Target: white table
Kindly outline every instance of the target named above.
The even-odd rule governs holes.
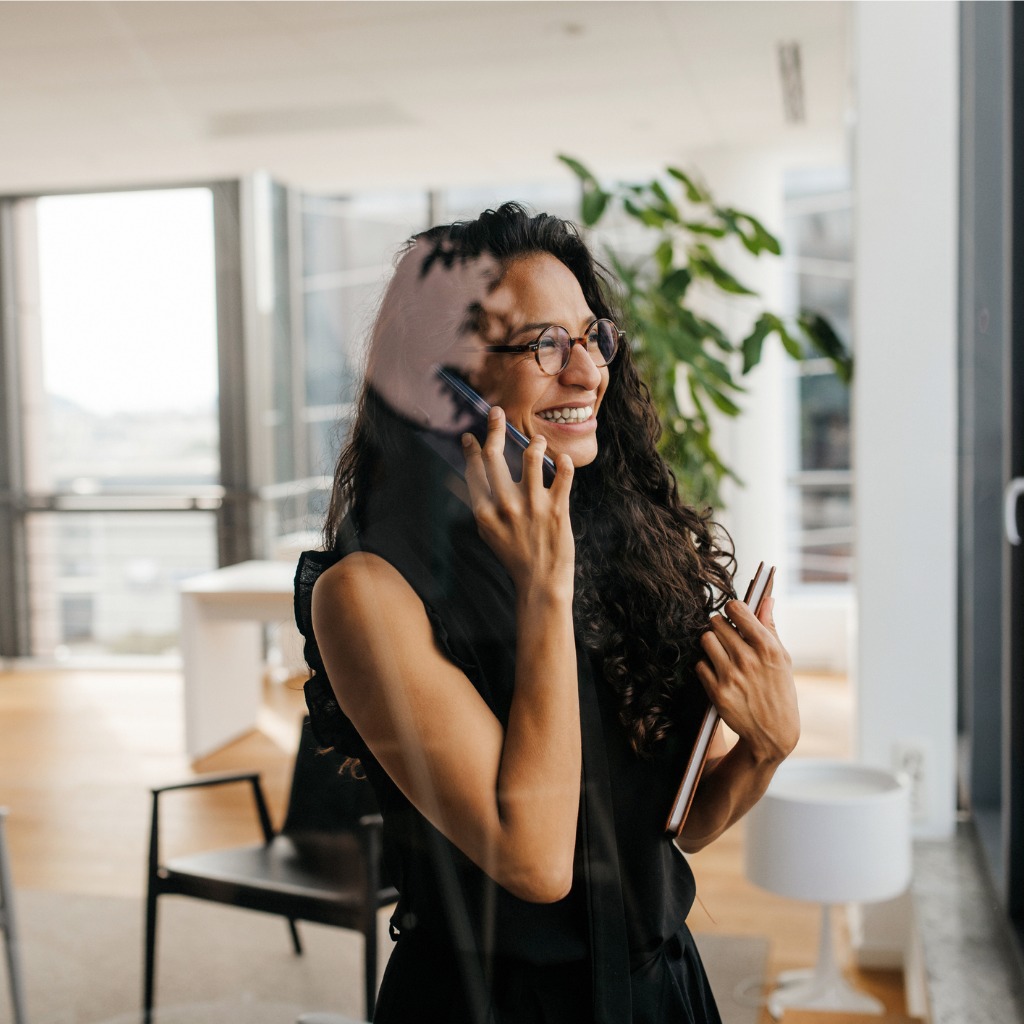
[[[261,703],[263,674],[263,623],[292,623],[294,564],[282,561],[247,561],[187,579],[181,583],[181,646],[183,659],[186,751],[194,761],[255,728]]]

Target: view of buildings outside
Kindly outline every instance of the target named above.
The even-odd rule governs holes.
[[[45,511],[29,514],[27,525],[33,651],[36,655],[62,657],[101,654],[165,654],[177,648],[179,580],[217,566],[214,514],[202,511],[152,511],[147,506],[185,509],[189,498],[216,495],[219,481],[217,383],[212,204],[207,188],[167,191],[48,197],[33,201],[38,250],[38,335],[23,346],[26,365],[26,478],[32,496],[64,495],[63,503],[113,511]]]

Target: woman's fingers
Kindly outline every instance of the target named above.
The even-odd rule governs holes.
[[[533,437],[523,455],[523,465],[522,482],[531,505],[535,507],[542,498],[545,489],[543,476],[544,458],[546,451],[547,441],[544,436],[538,434]]]
[[[505,413],[499,406],[492,406],[488,415],[487,432],[482,451],[482,458],[491,496],[497,505],[507,505],[512,502],[515,488],[505,456]]]
[[[703,633],[700,639],[701,645],[710,664],[715,673],[720,675],[725,673],[731,666],[732,660],[722,640],[715,629],[715,620],[722,617],[714,616],[711,621],[712,628]]]
[[[724,610],[728,620],[746,643],[756,648],[762,647],[769,638],[766,634],[768,627],[754,612],[747,604],[738,600],[733,600],[726,603]],[[769,601],[762,601],[762,611]]]
[[[567,511],[574,473],[574,466],[571,458],[567,453],[562,453],[555,458],[556,473],[555,478],[550,488],[551,499],[557,507]]]
[[[490,488],[483,462],[481,445],[471,433],[464,433],[461,439],[466,465],[465,477],[474,509],[478,506],[479,501],[485,498],[490,499]]]
[[[725,615],[713,615],[710,620],[712,634],[720,644],[729,660],[735,663],[740,661],[746,652],[749,641]]]

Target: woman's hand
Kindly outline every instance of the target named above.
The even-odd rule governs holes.
[[[518,484],[513,480],[504,456],[505,440],[505,417],[502,408],[495,406],[490,409],[487,437],[482,448],[471,434],[463,435],[467,484],[480,535],[509,572],[520,596],[539,587],[550,595],[572,598],[575,548],[569,515],[569,498],[573,474],[572,460],[564,453],[556,459],[556,476],[550,488],[544,486],[542,468],[547,439],[539,435],[533,438],[523,457],[522,478]]]
[[[722,719],[740,738],[758,763],[778,764],[793,751],[800,734],[799,714],[790,656],[779,640],[773,619],[774,597],[763,603],[759,618],[744,602],[734,600],[725,604],[726,615],[712,616],[710,628],[700,639],[706,657],[697,663],[697,673]]]
[[[799,717],[790,656],[780,642],[772,616],[774,601],[770,598],[763,602],[759,617],[744,603],[733,599],[725,605],[726,614],[712,617],[709,630],[700,638],[705,655],[696,665],[697,674],[724,722],[739,736],[738,743],[710,762],[702,778],[684,828],[675,842],[686,853],[696,852],[719,836],[755,804],[766,790],[778,765],[791,753],[800,734]]]

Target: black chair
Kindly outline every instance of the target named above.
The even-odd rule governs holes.
[[[14,907],[14,892],[6,843],[4,826],[8,808],[0,807],[0,933],[5,941],[7,963],[8,967],[10,995],[12,1003],[14,1024],[23,1024],[27,1020],[24,991],[21,972],[20,952]]]
[[[279,832],[274,833],[257,773],[207,775],[179,784],[153,788],[146,915],[143,1007],[146,1024],[151,1021],[154,1000],[157,906],[159,896],[177,894],[280,915],[287,918],[296,955],[303,951],[295,922],[303,920],[360,931],[364,937],[365,998],[367,1018],[372,1018],[376,997],[378,908],[397,901],[397,891],[384,880],[381,861],[382,823],[370,784],[347,771],[340,775],[337,755],[319,753],[307,719],[303,724],[285,823]],[[178,857],[161,863],[159,848],[159,805],[164,792],[243,782],[250,783],[264,838],[264,843]]]

